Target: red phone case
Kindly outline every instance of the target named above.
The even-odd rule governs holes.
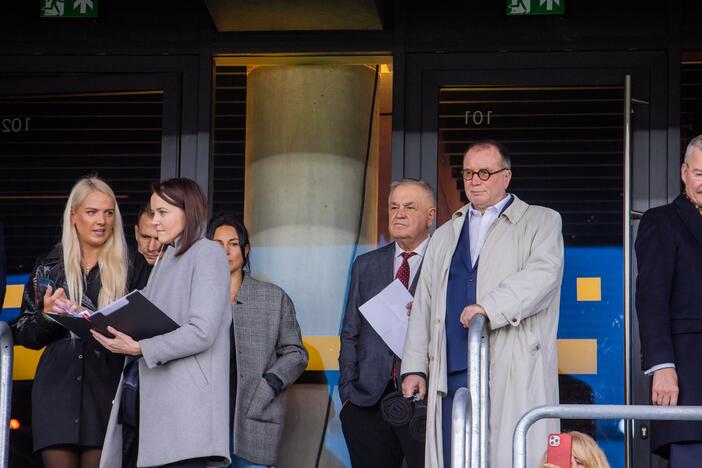
[[[553,464],[562,468],[571,468],[572,450],[572,438],[570,434],[563,433],[561,434],[549,434],[547,456],[547,463]]]

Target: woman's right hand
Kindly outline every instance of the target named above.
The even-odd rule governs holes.
[[[48,285],[43,298],[43,313],[49,313],[49,312],[61,314],[66,314],[65,307],[67,302],[70,302],[67,297],[63,288],[58,288],[54,292],[52,286]]]

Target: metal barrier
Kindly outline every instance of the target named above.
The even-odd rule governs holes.
[[[702,421],[702,406],[670,406],[666,407],[642,405],[553,405],[536,407],[522,416],[515,429],[513,443],[513,468],[527,468],[526,452],[527,440],[527,432],[532,425],[539,420],[551,418],[572,419],[626,419],[659,420]]]
[[[466,431],[471,425],[471,401],[470,394],[467,388],[459,388],[454,397],[452,409],[452,420],[451,467],[465,467],[468,455],[471,451],[471,438],[466,436]]]
[[[460,406],[466,405],[470,412],[456,407],[459,394],[464,389],[459,389],[455,395],[452,411],[452,444],[461,439],[460,445],[466,448],[463,452],[452,449],[452,468],[488,468],[489,380],[489,356],[487,318],[479,313],[471,319],[468,334],[468,398],[461,396]],[[455,419],[458,413],[459,420]]]
[[[0,322],[0,432],[0,468],[5,468],[8,466],[9,446],[9,428],[11,404],[12,382],[13,354],[13,341],[11,329],[6,322]]]

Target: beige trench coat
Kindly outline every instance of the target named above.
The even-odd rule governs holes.
[[[521,416],[535,406],[558,403],[556,335],[558,323],[560,295],[564,256],[560,214],[544,207],[528,205],[515,196],[514,201],[496,221],[490,229],[480,254],[477,285],[477,301],[488,313],[490,331],[490,411],[489,466],[496,468],[511,468],[512,439],[515,426]],[[443,467],[441,405],[447,386],[445,332],[446,291],[450,264],[468,209],[467,204],[454,214],[452,220],[440,227],[432,237],[426,253],[411,313],[409,328],[403,354],[402,373],[421,372],[428,376],[426,467]],[[558,420],[543,420],[530,428],[528,442],[528,467],[537,467],[545,450],[548,432],[559,432]]]

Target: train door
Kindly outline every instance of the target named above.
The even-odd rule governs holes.
[[[82,176],[95,174],[107,181],[115,191],[121,211],[127,239],[133,243],[135,218],[141,205],[149,199],[149,182],[178,174],[179,91],[177,81],[170,76],[154,74],[122,75],[79,74],[46,76],[0,76],[0,218],[4,225],[8,278],[8,286],[0,320],[10,321],[18,315],[23,287],[37,258],[45,256],[60,237],[61,215],[72,185]],[[15,346],[15,357],[12,416],[15,420],[11,434],[10,466],[34,466],[39,460],[32,455],[30,390],[40,353]]]
[[[630,296],[631,216],[632,196],[646,197],[651,142],[648,137],[657,103],[651,102],[648,65],[625,67],[613,60],[608,67],[588,65],[587,58],[566,54],[551,58],[525,55],[507,60],[499,55],[469,54],[453,57],[409,57],[406,66],[406,96],[419,96],[405,100],[404,140],[395,140],[393,175],[420,177],[435,185],[438,196],[438,224],[450,219],[451,213],[467,202],[460,174],[464,150],[473,140],[492,139],[505,143],[511,154],[513,175],[510,190],[528,203],[548,206],[560,212],[563,220],[563,233],[566,250],[558,338],[561,403],[623,404],[630,401],[631,363],[638,367],[638,355],[632,359],[632,317]],[[630,425],[622,421],[561,421],[565,430],[576,429],[594,435],[613,467],[626,467],[629,452],[624,442],[630,439]],[[633,191],[632,180],[642,181]]]

